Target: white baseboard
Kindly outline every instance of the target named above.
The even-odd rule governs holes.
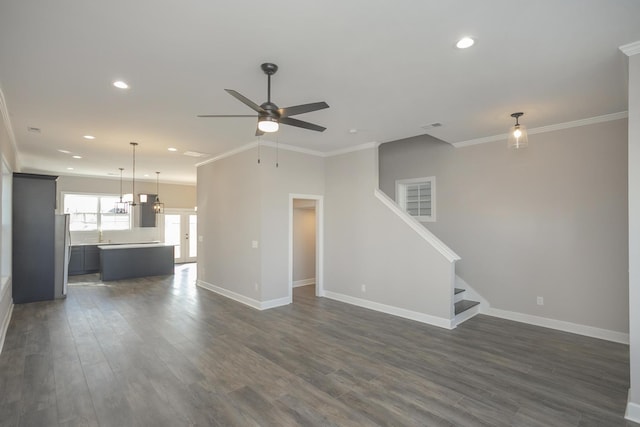
[[[563,321],[531,315],[492,308],[481,311],[484,314],[496,317],[539,326],[577,334],[624,344],[629,344],[629,334]]]
[[[628,400],[625,415],[625,419],[638,423],[640,423],[640,403],[635,403]]]
[[[10,322],[14,305],[10,300],[9,303],[9,307],[5,315],[0,324],[0,355],[2,352],[6,336]],[[6,298],[8,298],[9,291],[5,289],[5,292],[0,297],[0,306],[2,306],[2,301]],[[6,286],[12,286],[10,284]]]
[[[292,302],[290,297],[285,297],[283,298],[265,301],[259,301],[243,295],[218,286],[212,284],[201,280],[197,280],[197,285],[203,288],[228,298],[246,305],[258,310],[263,310],[285,305],[289,304]]]
[[[452,329],[456,326],[453,325],[451,320],[434,316],[401,308],[384,304],[383,304],[326,290],[325,291],[323,296],[332,299],[342,302],[400,317],[443,328],[448,329]]]
[[[303,279],[301,280],[293,281],[292,286],[294,288],[303,286],[315,284],[316,282],[315,276],[314,278]]]

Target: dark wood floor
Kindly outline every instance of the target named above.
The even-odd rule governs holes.
[[[451,332],[314,296],[312,287],[296,288],[293,305],[260,312],[195,286],[195,265],[178,266],[175,276],[141,279],[100,284],[96,276],[77,276],[66,300],[15,306],[0,363],[0,426],[75,426],[287,426],[292,425],[315,426],[615,426],[634,425],[623,420],[628,387],[628,346],[617,344],[479,315]]]

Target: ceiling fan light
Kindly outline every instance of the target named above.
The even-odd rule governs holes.
[[[266,116],[268,117],[263,117],[259,118],[258,125],[258,129],[263,132],[268,133],[276,132],[279,128],[279,124],[277,120],[271,117]]]

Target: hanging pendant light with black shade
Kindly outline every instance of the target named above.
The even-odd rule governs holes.
[[[526,126],[519,124],[519,118],[525,114],[522,112],[511,113],[511,117],[515,118],[516,122],[514,126],[510,128],[509,132],[508,143],[508,147],[516,149],[523,148],[528,146],[528,138],[527,133]]]
[[[120,195],[119,202],[115,202],[114,213],[117,214],[127,214],[128,212],[128,208],[129,204],[128,203],[123,201],[123,191],[122,184],[123,174],[124,168],[119,168],[120,172]]]
[[[156,195],[155,201],[153,205],[154,212],[157,214],[163,214],[164,212],[164,203],[160,202],[159,193],[159,176],[160,172],[156,171],[156,180],[157,184]]]

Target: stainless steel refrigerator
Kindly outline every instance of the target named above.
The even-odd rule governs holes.
[[[68,270],[70,254],[70,233],[69,228],[70,214],[64,214],[62,215],[55,215],[55,251],[54,256],[55,264],[54,269],[55,279],[54,284],[55,292],[54,296],[56,299],[65,298],[67,293],[68,277]]]

